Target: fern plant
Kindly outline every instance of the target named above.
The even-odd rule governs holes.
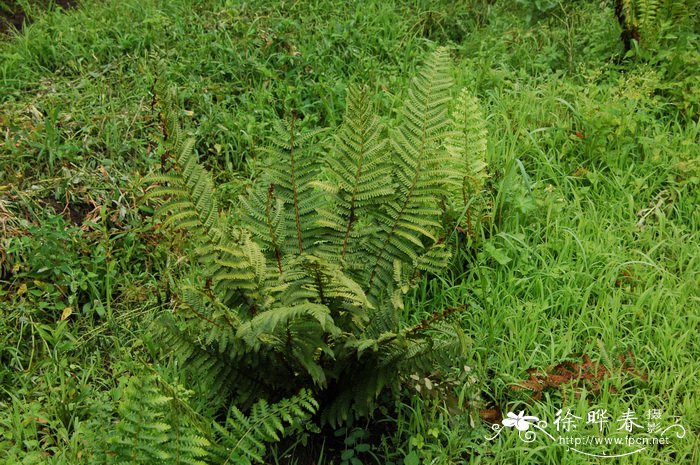
[[[170,137],[163,172],[147,176],[148,199],[160,199],[157,213],[164,227],[187,230],[194,243],[195,272],[182,287],[176,313],[163,318],[163,340],[206,384],[211,395],[246,410],[260,400],[274,401],[309,388],[319,403],[320,420],[334,425],[371,414],[381,393],[398,387],[400,373],[427,371],[464,350],[459,325],[449,321],[453,312],[439,310],[420,321],[402,314],[402,297],[425,273],[438,273],[445,267],[451,253],[454,224],[445,224],[445,205],[468,205],[479,191],[484,172],[483,160],[485,133],[483,120],[475,110],[476,101],[465,92],[454,104],[448,51],[438,48],[410,84],[398,123],[389,128],[375,112],[369,95],[358,87],[349,88],[345,120],[332,137],[326,137],[327,130],[303,131],[297,117],[273,123],[275,131],[267,151],[270,167],[253,183],[232,212],[219,211],[211,176],[198,164],[192,139],[183,138],[172,114],[165,119]]]

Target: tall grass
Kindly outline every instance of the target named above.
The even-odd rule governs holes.
[[[469,358],[456,362],[454,398],[436,400],[425,386],[382,421],[380,439],[347,429],[314,453],[326,463],[473,463],[590,463],[590,458],[544,442],[525,444],[512,434],[487,442],[491,429],[484,413],[525,410],[551,422],[558,408],[604,408],[617,415],[628,409],[662,409],[664,422],[679,421],[689,433],[668,446],[637,453],[629,463],[694,463],[698,461],[700,343],[698,339],[699,214],[698,201],[700,126],[684,110],[663,67],[641,60],[624,60],[612,6],[604,2],[566,2],[527,22],[527,11],[508,2],[354,1],[350,2],[85,0],[77,10],[41,14],[23,31],[0,43],[0,330],[0,463],[84,463],[108,427],[122,390],[120,381],[147,362],[169,379],[185,378],[145,329],[154,314],[170,310],[170,285],[187,264],[175,258],[184,244],[181,237],[165,238],[150,227],[148,207],[140,204],[139,176],[160,162],[159,117],[153,106],[155,80],[164,80],[176,88],[183,119],[197,136],[199,154],[216,171],[224,205],[261,169],[271,116],[297,111],[306,126],[338,125],[348,82],[369,83],[382,110],[392,111],[404,79],[435,45],[449,45],[458,64],[454,80],[475,90],[489,118],[490,209],[482,232],[459,251],[448,279],[426,279],[406,304],[424,310],[468,304],[461,323],[471,342]],[[532,369],[546,370],[563,362],[580,363],[584,354],[608,370],[596,384],[572,383],[546,388],[539,399],[522,386]],[[302,445],[292,457],[279,449],[270,461],[302,463]]]

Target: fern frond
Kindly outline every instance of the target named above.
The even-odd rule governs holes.
[[[277,288],[280,292],[280,301],[287,305],[294,305],[308,300],[335,308],[345,308],[366,309],[372,307],[360,285],[344,273],[340,266],[329,262],[324,259],[309,255],[305,255],[290,262],[289,269],[282,277],[283,284]]]
[[[162,394],[151,377],[138,377],[134,376],[130,380],[124,392],[119,408],[119,421],[116,428],[116,434],[111,439],[114,463],[123,464],[164,463],[171,457],[163,448],[168,441],[170,426],[166,423],[165,416],[166,407],[171,399]]]
[[[388,142],[384,137],[385,128],[374,112],[367,93],[356,87],[350,87],[348,91],[346,112],[343,124],[336,138],[334,148],[325,159],[325,168],[324,172],[327,182],[319,182],[315,185],[330,194],[331,204],[319,211],[319,223],[327,229],[323,255],[329,259],[343,260],[348,252],[353,253],[361,252],[359,241],[370,232],[366,228],[357,228],[359,222],[370,223],[379,208],[393,192],[393,182],[391,176],[391,166],[386,147]]]
[[[160,321],[158,336],[161,344],[172,351],[172,355],[178,359],[183,367],[192,372],[197,374],[201,379],[205,379],[210,387],[209,391],[212,397],[226,397],[234,388],[232,380],[240,377],[235,376],[237,366],[232,363],[228,353],[220,353],[218,343],[225,347],[228,338],[232,331],[214,326],[206,326],[195,319],[186,320],[189,331],[183,331],[179,328],[171,317],[165,316]],[[204,345],[197,342],[200,332],[204,334],[210,333],[208,338],[211,345]],[[211,334],[215,329],[220,329],[220,338],[213,338]],[[242,379],[237,380],[238,384],[246,380]],[[253,387],[254,383],[250,382],[248,387]],[[190,337],[189,330],[194,336]]]
[[[365,369],[360,373],[345,372],[338,374],[338,380],[352,378],[352,385],[337,386],[338,393],[324,408],[320,414],[320,419],[323,424],[330,424],[333,428],[341,424],[351,422],[355,419],[369,416],[375,410],[376,400],[380,393],[395,379],[392,373],[385,369],[377,366],[372,358],[364,358],[359,361]]]
[[[227,296],[238,291],[246,291],[250,297],[259,297],[259,291],[266,276],[265,260],[257,244],[249,238],[247,234],[243,234],[238,243],[231,241],[226,245],[213,245],[210,250],[215,253],[213,261],[217,268],[211,275],[213,281],[217,286],[217,290],[221,290]]]
[[[295,118],[290,121],[275,120],[273,126],[274,132],[267,150],[271,157],[272,164],[259,187],[268,192],[274,189],[275,196],[283,201],[285,212],[285,229],[290,232],[294,230],[293,239],[279,245],[285,254],[300,254],[312,247],[317,239],[313,226],[315,222],[316,210],[319,204],[320,193],[311,186],[319,171],[319,148],[315,141],[324,129],[300,131]],[[269,229],[267,218],[261,229]]]
[[[673,28],[692,26],[700,11],[700,2],[696,0],[616,0],[616,11],[624,29],[623,40],[629,40],[633,38],[642,42],[648,47],[653,47],[663,36],[663,31]]]
[[[660,0],[639,0],[636,2],[636,16],[641,33],[645,36],[654,32],[660,7]]]
[[[210,175],[197,161],[194,151],[194,139],[189,138],[182,145],[176,160],[179,170],[177,175],[170,175],[154,174],[144,178],[144,183],[157,183],[161,185],[147,193],[146,199],[157,197],[168,200],[156,210],[156,214],[165,218],[166,225],[175,228],[183,228],[200,234],[214,244],[220,241],[222,233],[219,223],[219,213],[214,193],[213,182]],[[173,128],[174,133],[179,133],[178,129]]]
[[[372,413],[379,395],[398,386],[401,370],[428,366],[450,350],[455,334],[429,329],[443,324],[437,320],[407,328],[402,320],[403,295],[427,273],[437,273],[445,267],[453,245],[447,209],[457,204],[465,209],[480,192],[484,178],[485,126],[474,99],[465,92],[459,97],[452,121],[448,51],[438,48],[412,82],[404,102],[399,125],[388,132],[374,112],[368,96],[354,87],[348,93],[347,114],[331,148],[322,159],[323,144],[318,142],[319,131],[301,131],[299,121],[275,121],[268,153],[270,166],[239,201],[238,210],[225,219],[219,212],[211,178],[199,164],[191,140],[174,137],[178,151],[165,173],[151,175],[146,181],[157,184],[145,197],[162,201],[158,211],[165,227],[188,228],[194,238],[199,262],[195,279],[183,286],[175,318],[163,318],[166,334],[159,340],[177,356],[207,391],[231,403],[226,424],[216,427],[221,443],[211,448],[219,463],[249,463],[263,460],[265,443],[278,440],[294,419],[316,410],[316,403],[286,415],[259,399],[278,398],[307,386],[322,400],[322,418],[334,424]],[[195,451],[196,443],[182,448]],[[258,424],[256,418],[270,419]]]
[[[309,418],[318,409],[318,404],[310,391],[304,389],[291,398],[271,404],[264,400],[257,402],[251,409],[248,415],[244,415],[239,409],[231,405],[224,425],[214,424],[220,439],[211,449],[212,455],[218,459],[215,463],[228,464],[263,463],[267,443],[278,442],[283,435],[302,429]]]
[[[197,421],[201,422],[200,416],[190,408],[187,402],[189,397],[194,394],[178,385],[173,386],[161,384],[161,388],[166,391],[171,398],[171,404],[166,418],[170,427],[170,437],[164,448],[170,457],[168,463],[175,465],[205,465],[206,461],[200,460],[207,457],[210,443],[190,419],[193,416],[197,415]]]
[[[283,273],[282,256],[287,235],[285,215],[284,201],[275,194],[275,185],[271,183],[267,189],[251,189],[248,195],[240,197],[240,206],[244,224],[248,227],[253,236],[260,245],[263,251],[273,258],[277,268],[278,273]]]
[[[285,364],[295,373],[306,373],[315,385],[322,386],[326,384],[326,376],[320,364],[321,352],[332,353],[323,338],[340,334],[340,329],[336,326],[328,308],[324,305],[307,302],[291,307],[276,308],[259,314],[249,322],[241,326],[236,337],[247,343],[254,352],[265,350],[272,350],[285,360]]]
[[[207,449],[211,444],[191,419],[192,415],[199,416],[189,408],[187,401],[192,392],[184,390],[181,386],[162,385],[155,373],[144,372],[131,377],[122,395],[119,404],[116,430],[110,440],[109,463],[130,464],[145,464],[205,465],[204,460],[208,454]]]
[[[242,325],[238,331],[237,337],[241,339],[248,340],[251,345],[257,346],[256,340],[264,335],[273,335],[279,327],[283,327],[288,328],[288,324],[294,320],[303,319],[307,318],[317,322],[322,331],[336,332],[337,330],[330,315],[330,310],[324,305],[307,302],[291,307],[278,307],[258,314],[251,320]],[[282,335],[279,337],[283,342],[285,338],[285,331],[282,331]]]
[[[457,177],[449,156],[442,148],[444,136],[452,125],[448,113],[449,93],[452,82],[448,72],[448,52],[444,49],[438,49],[430,58],[418,76],[412,81],[402,112],[403,122],[390,136],[394,153],[393,170],[397,187],[397,196],[386,204],[384,214],[379,224],[383,232],[380,241],[373,241],[369,246],[373,258],[368,281],[370,295],[374,296],[391,287],[394,259],[410,263],[414,262],[424,245],[433,243],[437,240],[441,229],[437,199],[444,193],[445,181]]]
[[[239,239],[231,241],[231,236],[235,236],[237,232],[229,230],[227,224],[221,220],[211,175],[198,162],[194,147],[194,139],[190,138],[183,139],[180,135],[182,131],[176,119],[168,113],[167,106],[163,118],[167,119],[168,146],[177,151],[172,167],[167,174],[152,174],[144,178],[143,183],[157,185],[149,189],[143,200],[158,199],[162,202],[156,210],[156,215],[162,219],[161,228],[186,229],[195,237],[200,246],[196,248],[197,257],[213,279],[216,291],[221,293],[224,300],[229,300],[241,294],[253,299],[259,297],[262,284],[266,277],[264,266],[264,258],[257,244],[251,241],[248,234],[238,233]]]
[[[446,147],[454,159],[460,174],[459,184],[456,189],[451,189],[447,200],[446,223],[455,228],[464,231],[470,239],[475,237],[474,230],[475,225],[482,216],[485,209],[485,204],[482,199],[482,190],[488,175],[486,168],[487,131],[486,124],[479,107],[477,99],[471,95],[467,89],[463,89],[452,111],[454,128],[447,140]]]
[[[466,207],[473,196],[480,192],[487,177],[486,170],[487,128],[477,100],[471,94],[468,89],[463,89],[452,112],[452,116],[454,123],[454,129],[447,141],[447,148],[459,164],[462,207]]]
[[[184,306],[193,314],[184,318],[190,322],[189,327],[190,331],[195,329],[205,346],[215,348],[219,353],[232,352],[236,349],[235,332],[241,323],[241,315],[220,301],[213,295],[202,291],[192,286],[182,286],[182,299]]]

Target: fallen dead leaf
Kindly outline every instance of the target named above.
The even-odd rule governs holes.
[[[65,320],[72,315],[73,311],[74,310],[70,307],[67,307],[63,309],[60,319],[60,321],[64,321]]]
[[[502,420],[502,416],[500,411],[496,409],[484,409],[479,411],[479,415],[482,420],[488,423],[494,424],[495,423],[500,423]]]
[[[596,393],[600,392],[602,388],[602,382],[607,378],[617,375],[628,374],[646,381],[646,376],[637,371],[632,353],[619,356],[620,366],[616,367],[607,367],[602,364],[593,362],[588,355],[577,355],[581,358],[581,362],[571,361],[565,361],[545,370],[537,369],[527,369],[530,378],[510,386],[511,390],[516,391],[527,390],[532,391],[532,400],[540,400],[544,391],[548,389],[561,389],[566,386],[572,386],[578,390],[583,389]]]

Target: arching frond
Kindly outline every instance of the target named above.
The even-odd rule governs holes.
[[[397,188],[397,195],[390,201],[386,202],[379,226],[382,230],[378,241],[370,242],[371,265],[367,282],[370,295],[375,296],[391,287],[394,260],[414,263],[425,246],[438,241],[441,232],[440,211],[437,202],[449,182],[457,179],[458,175],[448,152],[444,150],[445,135],[451,128],[451,121],[448,114],[452,82],[448,71],[449,67],[448,52],[444,49],[438,49],[430,58],[417,77],[413,79],[401,113],[403,121],[391,135],[393,154],[392,171]]]

